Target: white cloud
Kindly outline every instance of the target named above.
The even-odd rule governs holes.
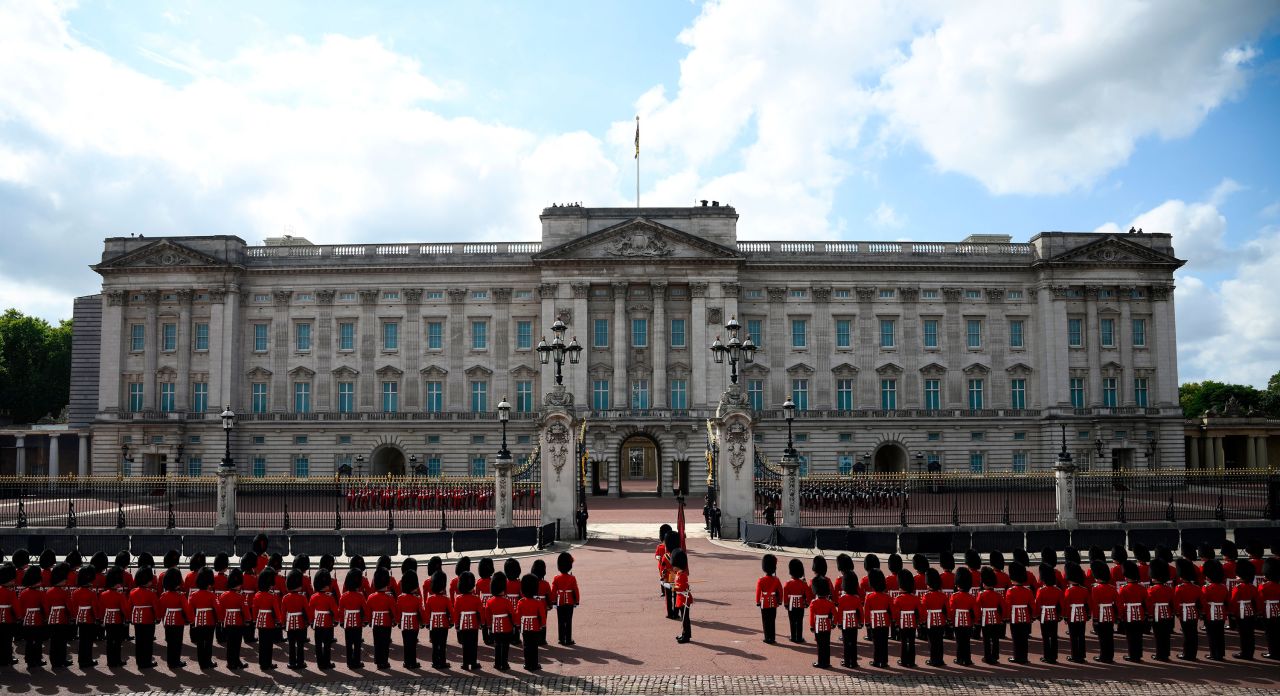
[[[1058,193],[1089,185],[1128,159],[1140,137],[1178,138],[1191,133],[1211,110],[1237,94],[1246,81],[1245,67],[1257,52],[1247,44],[1280,8],[1275,3],[1125,2],[1090,0],[1061,3],[970,2],[950,4],[932,31],[912,41],[909,58],[888,70],[877,98],[896,132],[921,144],[941,170],[973,176],[994,193]]]
[[[870,224],[878,228],[900,228],[906,223],[899,214],[885,202],[881,202],[877,209],[870,214],[867,219]]]

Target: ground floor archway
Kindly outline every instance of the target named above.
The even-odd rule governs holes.
[[[619,471],[619,490],[621,495],[636,494],[648,495],[661,494],[660,484],[661,447],[653,437],[645,433],[637,433],[628,437],[620,444],[618,453]]]
[[[386,445],[375,450],[371,459],[370,476],[377,477],[390,475],[395,476],[404,476],[406,472],[405,453],[396,446]]]
[[[873,471],[877,473],[900,473],[906,471],[907,451],[898,443],[884,443],[876,450],[873,461]]]

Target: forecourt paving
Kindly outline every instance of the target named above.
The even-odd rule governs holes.
[[[188,667],[175,673],[163,666],[141,675],[131,663],[126,669],[26,673],[24,666],[0,672],[0,690],[42,696],[55,693],[114,694],[145,692],[276,693],[287,687],[289,693],[323,694],[386,693],[594,693],[839,693],[1005,689],[1053,693],[1064,691],[1102,693],[1232,692],[1247,689],[1280,694],[1280,662],[1172,663],[1048,666],[1038,662],[1039,639],[1031,641],[1032,664],[941,668],[818,671],[811,667],[815,654],[813,643],[764,645],[752,591],[759,572],[760,553],[705,539],[700,519],[689,524],[693,591],[693,642],[676,645],[677,623],[666,619],[657,585],[653,551],[658,523],[601,525],[599,536],[573,550],[584,602],[575,616],[575,647],[557,646],[552,625],[549,646],[541,651],[544,672],[534,678],[519,668],[519,650],[512,649],[513,670],[503,675],[492,668],[492,651],[481,645],[482,672],[470,676],[456,669],[461,657],[454,633],[450,635],[449,659],[456,667],[451,672],[403,669],[398,645],[392,652],[393,670],[351,672],[341,663],[342,647],[334,649],[340,668],[321,673],[308,646],[309,668],[299,674],[283,668],[265,676],[257,670],[255,649],[248,645],[243,656],[252,668],[234,675],[223,667],[205,674],[195,669],[193,648],[184,648]],[[525,569],[540,556],[554,569],[554,554],[521,557]],[[283,667],[287,658],[281,645],[274,660]],[[869,644],[860,642],[864,665],[869,661]],[[214,658],[224,662],[220,646]]]

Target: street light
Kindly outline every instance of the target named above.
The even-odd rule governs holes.
[[[230,446],[231,433],[234,428],[235,415],[228,404],[224,409],[220,416],[225,436],[225,444],[224,455],[221,465],[222,469],[231,469],[235,467],[231,457]]]
[[[363,470],[365,459],[364,455],[357,455],[355,459],[357,466],[357,478],[363,478]]]
[[[792,428],[796,406],[792,399],[789,396],[785,401],[782,407],[784,412],[788,430],[787,445],[783,455],[794,459],[797,455],[793,445],[793,437]]]
[[[536,349],[539,354],[540,363],[545,365],[553,360],[556,367],[554,375],[556,386],[563,386],[562,367],[567,353],[569,364],[575,365],[579,363],[579,356],[583,349],[574,336],[567,346],[562,338],[567,328],[561,319],[557,318],[551,328],[553,335],[552,343],[547,343],[544,335]]]
[[[757,347],[748,335],[744,341],[740,341],[738,336],[741,326],[734,316],[725,326],[729,340],[727,344],[722,343],[718,335],[710,347],[715,364],[723,364],[727,355],[730,366],[730,384],[738,384],[738,365],[739,361],[749,364],[753,362]]]
[[[510,418],[510,414],[512,407],[504,395],[502,399],[497,406],[498,415],[501,426],[502,437],[500,450],[498,454],[500,459],[507,460],[511,458],[507,443],[507,425]],[[559,377],[559,363],[557,363],[557,381]]]
[[[119,475],[123,476],[127,474],[125,470],[128,466],[129,458],[129,447],[128,443],[124,443],[121,447],[122,457],[119,471]]]

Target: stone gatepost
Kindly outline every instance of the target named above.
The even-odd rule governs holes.
[[[781,502],[782,526],[795,527],[800,526],[800,497],[798,473],[799,467],[799,458],[787,453],[780,460],[782,471],[782,498]]]
[[[495,519],[495,528],[508,528],[513,526],[513,486],[512,479],[513,459],[509,456],[497,456],[494,461],[495,479],[494,501]]]
[[[217,488],[217,517],[214,532],[232,535],[236,530],[236,500],[238,484],[238,476],[236,471],[233,467],[224,465],[219,468],[217,474],[218,479]]]
[[[1076,468],[1066,444],[1064,425],[1062,448],[1058,455],[1055,467],[1055,498],[1057,514],[1057,520],[1059,527],[1066,529],[1074,529],[1079,525],[1076,513]]]
[[[754,475],[754,442],[752,434],[753,417],[746,396],[740,385],[731,384],[729,389],[722,395],[713,425],[718,443],[716,474],[717,497],[722,516],[721,527],[726,538],[737,538],[740,520],[753,521],[755,504]]]
[[[544,412],[541,426],[539,447],[541,460],[541,524],[558,523],[561,534],[570,534],[574,528],[574,515],[576,510],[577,476],[577,465],[575,459],[577,436],[574,426],[573,407],[573,395],[560,384],[544,397]]]

